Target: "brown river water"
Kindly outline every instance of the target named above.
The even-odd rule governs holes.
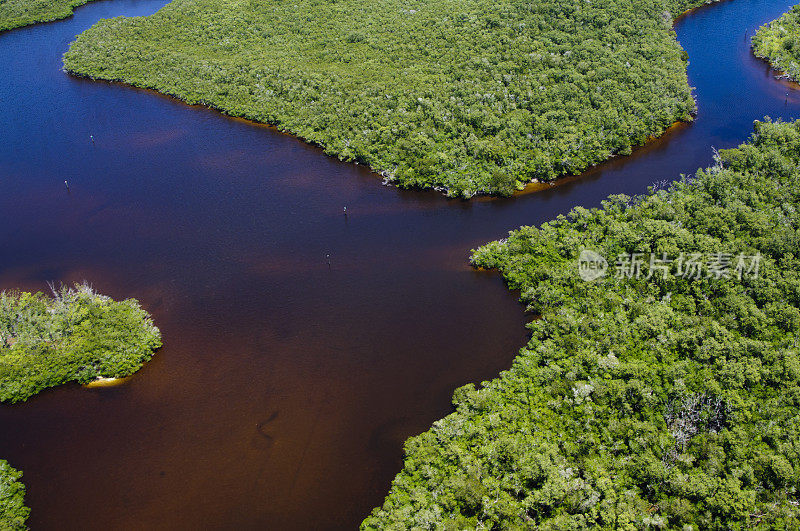
[[[76,35],[103,17],[152,14],[165,0],[104,0],[80,7],[73,18],[0,34],[0,289],[47,290],[46,280],[66,283],[87,280],[110,297],[137,297],[163,330],[164,346],[144,369],[120,385],[87,389],[75,385],[49,390],[23,404],[0,406],[0,455],[25,472],[32,529],[352,529],[382,500],[401,465],[403,441],[451,411],[450,397],[455,387],[492,378],[509,365],[526,338],[524,310],[496,273],[473,271],[468,265],[469,250],[522,224],[540,224],[579,205],[592,207],[610,193],[643,193],[652,182],[673,179],[711,162],[711,147],[731,147],[748,138],[754,119],[796,116],[800,94],[750,54],[745,33],[782,14],[792,3],[786,0],[732,0],[691,13],[676,24],[679,40],[690,55],[690,77],[701,109],[695,123],[678,127],[627,158],[611,161],[574,180],[509,199],[448,200],[434,192],[404,191],[381,185],[380,178],[363,167],[331,160],[318,149],[276,131],[123,85],[79,80],[62,73],[60,57]]]

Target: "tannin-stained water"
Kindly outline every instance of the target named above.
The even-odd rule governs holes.
[[[755,118],[795,117],[800,106],[800,91],[775,79],[765,64],[751,56],[748,44],[754,29],[790,8],[789,0],[732,0],[693,12],[675,26],[690,57],[690,82],[697,87],[700,114],[694,124],[678,127],[646,147],[551,189],[510,199],[448,200],[433,192],[403,191],[384,186],[368,169],[328,158],[318,149],[270,129],[125,86],[75,79],[61,72],[61,56],[74,36],[101,18],[150,14],[162,6],[165,0],[111,0],[87,4],[68,20],[20,29],[0,36],[0,289],[46,290],[45,280],[67,283],[88,279],[102,294],[139,298],[163,332],[165,346],[145,368],[121,385],[88,389],[72,385],[48,391],[21,405],[0,405],[0,455],[25,472],[32,529],[199,529],[352,529],[384,497],[401,463],[403,441],[448,413],[454,387],[491,378],[507,367],[526,338],[523,310],[495,273],[473,271],[467,266],[468,250],[523,224],[540,224],[579,205],[591,207],[611,193],[643,193],[650,184],[711,163],[713,147],[731,147],[748,138]]]

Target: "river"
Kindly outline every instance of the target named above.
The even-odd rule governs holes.
[[[750,136],[753,120],[766,116],[792,118],[800,108],[800,92],[774,78],[767,65],[751,56],[747,43],[755,28],[788,10],[788,0],[731,0],[693,12],[677,23],[678,38],[690,56],[690,80],[699,99],[699,118],[641,149],[546,190],[509,199],[448,200],[434,192],[404,191],[381,185],[380,178],[363,167],[337,161],[285,134],[148,92],[114,84],[76,79],[61,72],[61,56],[76,35],[103,17],[153,14],[165,0],[102,0],[79,8],[71,19],[11,31],[0,36],[0,288],[47,289],[46,280],[69,283],[86,279],[105,295],[138,298],[162,330],[165,344],[150,364],[120,386],[85,389],[73,384],[45,392],[24,404],[0,407],[0,455],[25,472],[32,529],[352,529],[382,500],[401,465],[403,441],[448,413],[454,387],[491,378],[507,367],[526,338],[523,310],[495,273],[469,269],[468,250],[524,224],[540,224],[578,205],[594,207],[610,193],[643,193],[648,185],[710,164],[712,147],[732,147]]]

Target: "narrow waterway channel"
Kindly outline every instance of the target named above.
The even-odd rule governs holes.
[[[478,273],[468,268],[469,249],[525,224],[540,224],[578,205],[595,206],[610,193],[643,193],[652,182],[673,179],[711,162],[711,147],[732,147],[749,137],[754,118],[793,118],[800,108],[800,92],[773,77],[766,65],[749,54],[749,37],[758,26],[777,17],[793,4],[787,0],[731,0],[693,12],[676,25],[680,41],[690,56],[690,81],[696,88],[700,111],[696,123],[678,127],[648,146],[551,189],[504,200],[451,201],[433,192],[403,191],[381,185],[380,178],[364,168],[327,158],[321,151],[275,131],[126,86],[75,79],[61,72],[61,56],[75,36],[100,18],[151,14],[163,5],[165,0],[103,0],[80,7],[73,18],[0,34],[0,289],[46,290],[45,281],[90,281],[102,294],[140,299],[162,329],[166,344],[151,363],[121,386],[89,389],[71,386],[48,391],[22,405],[0,407],[0,455],[25,472],[32,529],[349,529],[382,500],[401,465],[402,442],[449,412],[453,388],[493,377],[507,367],[526,338],[523,310],[495,273]]]

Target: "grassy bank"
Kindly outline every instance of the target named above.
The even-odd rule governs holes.
[[[161,344],[160,333],[149,316],[135,300],[116,301],[98,294],[85,284],[71,289],[65,288],[54,292],[52,298],[40,293],[0,292],[0,402],[17,402],[25,400],[46,388],[70,382],[86,383],[100,377],[120,377],[130,375],[141,367]],[[28,511],[23,504],[24,488],[18,481],[20,474],[4,461],[0,461],[0,529],[24,529]]]
[[[752,39],[752,47],[755,55],[768,61],[772,67],[783,72],[791,79],[797,82],[800,78],[800,6],[794,6],[791,10],[778,19],[761,27]]]
[[[509,370],[477,389],[470,384],[454,393],[455,412],[406,444],[405,463],[385,501],[363,524],[364,529],[459,529],[465,526],[492,529],[678,528],[687,529],[787,529],[800,527],[798,489],[800,478],[800,272],[800,124],[760,123],[750,143],[720,153],[719,164],[671,187],[642,197],[611,196],[600,210],[578,209],[540,227],[524,227],[473,252],[475,266],[499,269],[512,288],[520,290],[529,311],[542,317],[529,325],[533,336]],[[606,258],[605,275],[586,281],[579,273],[578,259],[584,250],[585,279],[599,274]]]
[[[545,180],[579,172],[662,133],[672,122],[691,119],[695,106],[686,77],[686,59],[671,28],[672,15],[700,3],[653,0],[602,0],[572,4],[553,0],[381,1],[358,0],[277,2],[243,2],[236,0],[175,0],[152,16],[103,20],[79,36],[63,59],[66,70],[79,75],[124,82],[170,94],[193,104],[206,104],[232,115],[269,123],[324,147],[328,154],[369,165],[392,182],[404,187],[434,187],[465,198],[479,193],[508,194],[534,179]]]
[[[75,8],[86,3],[91,0],[0,0],[0,32],[23,26],[66,18],[72,14]]]

